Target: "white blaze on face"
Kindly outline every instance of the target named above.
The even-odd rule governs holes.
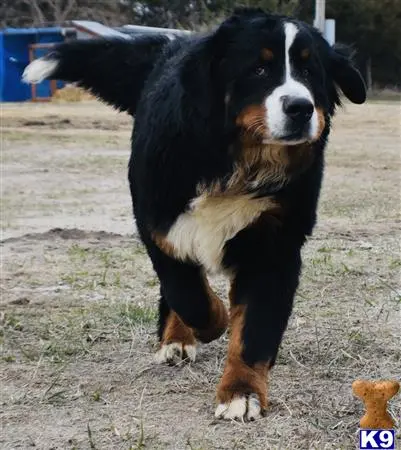
[[[314,100],[312,94],[306,86],[296,80],[292,76],[292,66],[290,56],[290,50],[295,40],[296,36],[299,31],[295,24],[288,22],[284,24],[285,44],[285,57],[284,78],[283,83],[279,86],[266,98],[265,103],[267,114],[267,125],[271,135],[268,141],[272,141],[283,138],[290,133],[286,130],[289,119],[283,109],[283,101],[285,97],[291,97],[309,100],[314,106]],[[318,117],[315,107],[313,114],[310,120],[310,127],[309,134],[303,141],[316,138],[318,131]],[[289,144],[296,144],[300,142],[290,141]]]

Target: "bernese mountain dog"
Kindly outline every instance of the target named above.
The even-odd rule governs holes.
[[[291,311],[301,269],[301,248],[314,226],[324,164],[324,152],[329,134],[331,119],[340,103],[339,90],[353,103],[362,104],[366,97],[365,84],[346,47],[331,47],[318,31],[309,25],[289,17],[269,14],[259,9],[238,9],[216,29],[206,34],[172,38],[157,35],[143,36],[133,39],[108,39],[66,42],[59,45],[46,56],[31,63],[24,72],[24,81],[33,83],[48,79],[58,79],[76,83],[115,107],[135,117],[129,166],[129,180],[137,228],[160,281],[159,326],[160,347],[156,356],[158,361],[170,363],[179,359],[195,360],[197,341],[206,343],[219,338],[229,326],[230,336],[224,371],[217,389],[216,418],[256,420],[267,408],[267,376],[274,363]],[[224,273],[230,282],[229,312],[210,286],[206,275],[211,273]]]

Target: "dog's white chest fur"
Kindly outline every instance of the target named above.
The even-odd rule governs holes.
[[[249,195],[227,196],[214,196],[203,194],[191,201],[190,209],[178,217],[166,236],[168,243],[173,246],[175,256],[183,260],[189,259],[200,264],[209,272],[217,272],[221,270],[221,265],[225,243],[232,238],[240,231],[256,220],[261,214],[274,204],[270,198],[255,199]]]

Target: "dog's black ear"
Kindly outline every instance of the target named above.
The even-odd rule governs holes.
[[[220,89],[221,85],[220,66],[225,54],[225,51],[232,35],[241,25],[242,19],[239,15],[235,14],[220,25],[216,30],[201,38],[195,42],[184,60],[180,71],[181,81],[187,101],[191,103],[191,109],[195,109],[199,113],[205,118],[210,118],[213,108],[224,102],[224,91]]]
[[[340,88],[346,97],[352,102],[358,104],[364,103],[366,99],[366,85],[359,71],[354,65],[352,61],[352,54],[349,48],[341,45],[334,45],[331,50],[331,68],[332,76],[335,82]]]
[[[194,110],[201,114],[205,119],[209,115],[211,107],[212,85],[212,76],[213,54],[209,36],[203,38],[192,47],[187,55],[184,59],[180,72],[180,77],[184,95],[183,99],[184,103],[185,113]]]

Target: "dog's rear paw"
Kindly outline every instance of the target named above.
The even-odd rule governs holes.
[[[174,343],[164,344],[162,346],[155,355],[155,361],[159,364],[164,363],[173,364],[177,364],[184,360],[186,360],[190,362],[194,362],[196,358],[196,345],[186,345],[179,342],[172,342]]]
[[[262,417],[264,411],[262,409],[257,394],[252,394],[247,396],[234,397],[232,400],[226,403],[220,403],[217,407],[215,411],[215,417],[228,420],[243,420],[253,421]]]

